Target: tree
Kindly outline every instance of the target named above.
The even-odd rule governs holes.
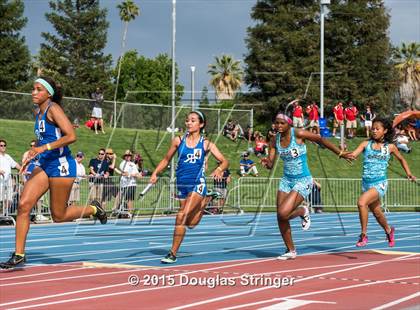
[[[125,47],[127,31],[128,31],[128,23],[136,18],[139,14],[139,9],[135,3],[131,0],[127,0],[116,6],[119,10],[120,19],[124,22],[124,29],[122,38],[121,55],[119,63],[117,76],[116,79],[116,84],[114,94],[114,119],[116,119],[116,100],[118,91],[120,75],[122,59]]]
[[[312,81],[307,96],[319,101],[320,41],[320,27],[319,2],[310,0],[259,0],[253,8],[251,15],[256,24],[248,28],[248,35],[246,39],[248,50],[245,60],[246,64],[246,82],[255,93],[253,99],[264,102],[260,116],[262,120],[280,108],[292,99],[303,95],[310,76]],[[325,102],[333,104],[333,101],[351,99],[357,103],[376,102],[376,107],[385,110],[390,106],[395,78],[393,69],[390,63],[390,43],[387,34],[390,20],[381,0],[361,0],[357,1],[341,0],[331,2],[325,23],[325,73]],[[326,106],[326,115],[330,114],[330,108]]]
[[[167,54],[159,54],[156,58],[152,59],[141,56],[134,50],[130,50],[123,55],[121,63],[120,84],[116,98],[143,103],[168,105],[171,101],[171,79],[172,65],[171,60]],[[183,85],[176,83],[176,101],[179,102],[182,97],[184,88]],[[176,68],[176,78],[178,81],[178,68]],[[118,69],[114,70],[116,74]],[[118,63],[117,68],[120,66]]]
[[[420,111],[420,44],[415,42],[408,44],[402,43],[401,47],[395,49],[394,54],[394,58],[395,66],[399,73],[400,82],[399,91],[399,95],[401,100],[405,106],[405,108],[414,108]]]
[[[27,24],[27,18],[23,18],[24,5],[21,0],[12,1],[4,0],[0,0],[0,64],[0,81],[1,89],[6,90],[17,90],[20,85],[28,80],[28,78],[30,67],[30,54],[28,48],[25,43],[25,38],[20,36],[19,31]]]
[[[110,88],[111,56],[103,53],[107,40],[107,29],[109,25],[106,19],[107,10],[99,8],[99,0],[56,0],[48,2],[53,12],[46,13],[46,19],[55,27],[56,34],[43,32],[42,36],[45,40],[41,47],[39,59],[41,63],[43,74],[49,75],[61,82],[66,96],[87,97],[97,86],[106,90]]]
[[[209,105],[208,90],[207,86],[204,86],[202,89],[200,101],[200,106],[203,105],[207,106]]]
[[[240,64],[240,61],[236,60],[230,55],[223,55],[220,57],[215,56],[215,63],[209,65],[209,69],[208,72],[211,76],[210,85],[212,85],[216,92],[216,98],[219,100],[231,99],[235,96],[235,92],[240,88],[243,81],[243,71]]]

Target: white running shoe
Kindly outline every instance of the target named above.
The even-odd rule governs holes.
[[[302,222],[301,221],[302,229],[305,231],[309,229],[311,225],[310,212],[308,207],[307,206],[303,206],[304,210],[305,208],[305,212],[304,216],[301,216]]]
[[[277,257],[278,260],[286,260],[295,259],[297,257],[297,253],[298,252],[294,251],[287,250],[285,253]]]

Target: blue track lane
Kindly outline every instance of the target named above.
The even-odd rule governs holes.
[[[131,224],[127,221],[111,222],[106,225],[82,223],[31,225],[26,251],[29,264],[51,264],[89,261],[98,263],[161,266],[160,260],[171,247],[174,217],[157,217],[153,219],[139,219]],[[285,249],[279,233],[275,213],[264,213],[259,215],[252,214],[216,216],[204,216],[202,221],[196,229],[188,231],[178,255],[179,259],[177,264],[207,263],[243,259],[270,258],[283,253]],[[316,214],[312,216],[312,225],[310,231],[302,231],[299,218],[292,221],[292,233],[299,255],[359,251],[355,246],[360,230],[358,213],[342,213],[342,217],[346,232],[344,236],[337,214]],[[362,250],[387,250],[420,253],[420,213],[391,213],[386,215],[390,224],[396,227],[396,247],[388,248],[384,232],[370,214],[368,231],[369,245]],[[0,261],[6,260],[14,249],[14,227],[0,227]]]

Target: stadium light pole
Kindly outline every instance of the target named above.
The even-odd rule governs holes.
[[[172,0],[172,103],[171,101],[172,107],[172,112],[171,119],[172,117],[171,126],[171,135],[173,140],[175,136],[175,123],[176,113],[175,109],[176,93],[175,95],[176,87],[176,81],[175,62],[175,58],[176,36],[176,0]],[[174,184],[175,180],[175,161],[172,157],[171,164],[171,169],[170,192],[170,200],[169,198],[170,206],[170,211],[174,210],[174,203],[172,198],[175,192]]]
[[[191,101],[192,111],[195,111],[195,96],[194,92],[195,86],[195,79],[194,75],[196,67],[195,66],[191,66],[190,68],[191,72]]]
[[[332,2],[329,0],[321,0],[320,3],[320,26],[321,30],[320,39],[320,114],[321,118],[324,118],[324,24],[325,12],[326,6],[330,4]]]

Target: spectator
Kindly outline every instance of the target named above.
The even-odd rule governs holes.
[[[224,126],[222,134],[231,140],[235,142],[238,137],[240,130],[240,126],[237,125],[233,120],[229,120],[227,124]]]
[[[250,153],[246,152],[242,154],[242,158],[240,161],[240,172],[241,176],[246,176],[244,175],[252,174],[257,177],[258,177],[258,172],[257,167],[256,167],[254,162],[250,159],[249,158],[249,154]]]
[[[231,181],[231,174],[228,168],[224,170],[223,175],[221,180],[214,179],[214,190],[220,194],[220,198],[215,201],[216,203],[215,207],[217,208],[214,213],[215,213],[219,214],[223,212],[223,208],[227,197],[227,187],[228,185]],[[221,162],[218,161],[218,166]]]
[[[92,186],[91,191],[91,199],[103,202],[102,201],[102,195],[104,179],[109,177],[109,165],[105,158],[105,149],[101,148],[98,153],[97,157],[90,160],[89,165],[90,185]]]
[[[121,199],[127,203],[128,210],[130,214],[133,209],[133,204],[135,197],[137,183],[136,185],[136,178],[140,178],[141,176],[140,172],[138,171],[137,166],[132,160],[134,156],[130,150],[126,150],[123,156],[123,160],[119,166],[119,170],[123,173],[120,181],[121,191]]]
[[[84,157],[84,153],[80,151],[76,153],[76,177],[74,182],[72,188],[69,200],[70,205],[79,203],[80,201],[80,185],[81,181],[87,177],[86,172],[86,170],[83,164]]]
[[[321,213],[323,212],[322,208],[323,209],[321,198],[321,184],[314,179],[313,180],[313,186],[311,192],[308,197],[308,200],[315,213]]]
[[[338,102],[336,106],[333,108],[334,120],[333,127],[333,131],[332,135],[336,137],[336,129],[342,125],[343,125],[344,119],[344,111],[342,102]],[[339,136],[338,138],[340,138]]]
[[[103,117],[102,112],[102,106],[104,99],[103,93],[99,87],[97,87],[95,92],[91,93],[92,104],[93,102],[92,118],[94,118],[94,122],[93,126],[95,130],[95,133],[98,134],[98,129],[100,128],[103,134],[105,134],[104,127]]]
[[[268,145],[263,136],[259,133],[257,134],[255,138],[255,145],[254,152],[257,157],[264,156],[268,155],[267,154],[268,149]]]
[[[369,138],[370,136],[370,132],[372,125],[372,121],[376,118],[376,114],[372,112],[371,107],[368,105],[366,108],[366,112],[363,114],[361,114],[361,118],[364,122],[364,124],[366,131],[366,137]]]
[[[414,120],[409,119],[404,121],[403,120],[404,128],[409,137],[412,141],[416,141],[418,140],[416,136],[416,121]]]
[[[298,100],[294,100],[296,101],[293,104],[293,126],[296,128],[302,128],[304,125],[304,119],[303,110],[301,106],[300,105]]]
[[[319,117],[319,108],[314,100],[311,104],[307,106],[306,111],[307,115],[308,113],[309,123],[309,130],[316,134],[320,134]]]
[[[114,153],[112,148],[107,148],[105,151],[105,160],[108,164],[108,167],[109,177],[104,179],[103,191],[102,196],[102,201],[105,203],[111,201],[112,197],[117,197],[117,196],[119,192],[119,186],[115,185],[114,180],[114,171],[118,171],[119,170],[115,167],[116,165],[116,154]]]
[[[357,120],[356,118],[358,114],[358,109],[354,106],[352,101],[349,101],[348,105],[349,106],[345,108],[344,112],[346,121],[346,125],[347,133],[348,138],[354,138],[356,135],[357,124]]]
[[[25,169],[22,172],[23,175],[26,176],[28,176],[27,178],[25,177],[24,180],[25,182],[28,178],[29,180],[29,176],[32,172],[28,173],[27,172],[29,165],[23,168]],[[26,161],[27,159],[29,154],[29,150],[25,152],[22,157],[22,166]],[[30,145],[30,147],[31,149],[35,147],[37,141],[35,140],[31,140]],[[31,167],[32,171],[34,167]]]
[[[135,164],[136,164],[139,171],[142,175],[143,176],[147,175],[145,174],[146,170],[144,168],[143,163],[143,159],[139,152],[133,155],[135,156],[134,157],[133,160]]]
[[[267,140],[268,142],[275,138],[277,134],[277,129],[274,123],[273,123],[267,133]]]
[[[7,213],[8,210],[12,203],[13,197],[13,179],[11,174],[11,170],[14,169],[20,170],[21,166],[15,161],[13,159],[10,155],[6,154],[6,150],[7,144],[6,140],[0,138],[0,201],[3,201],[3,213]]]
[[[411,148],[408,146],[409,142],[409,138],[408,137],[405,133],[404,129],[401,128],[401,126],[398,126],[395,130],[395,136],[394,141],[398,149],[406,153],[410,153],[411,152]]]
[[[244,139],[248,141],[248,143],[249,143],[254,140],[252,127],[249,125],[248,124],[244,133]]]

